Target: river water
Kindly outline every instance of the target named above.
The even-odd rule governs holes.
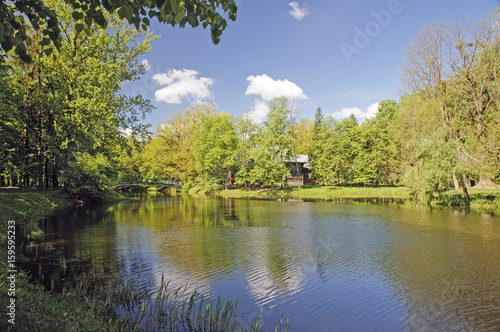
[[[449,209],[437,209],[393,203],[377,204],[202,198],[157,195],[147,196],[105,207],[78,210],[58,215],[41,222],[46,234],[46,245],[37,250],[36,262],[31,268],[33,274],[56,287],[58,281],[70,274],[83,272],[92,277],[109,279],[119,283],[133,276],[139,280],[139,287],[158,287],[163,275],[173,288],[187,284],[201,292],[239,300],[240,311],[246,310],[249,316],[257,314],[262,307],[266,331],[273,331],[282,314],[289,317],[292,331],[500,331],[500,217],[492,214],[471,213]]]

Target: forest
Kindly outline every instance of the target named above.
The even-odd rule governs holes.
[[[183,181],[185,187],[200,185],[220,188],[229,184],[242,187],[279,186],[294,169],[286,164],[298,155],[308,155],[311,172],[316,184],[399,185],[410,187],[417,201],[429,202],[435,195],[453,188],[463,191],[465,201],[469,200],[468,187],[494,187],[500,184],[500,88],[497,77],[500,72],[500,19],[498,11],[479,23],[439,21],[425,27],[410,41],[402,68],[400,100],[381,100],[376,117],[362,121],[354,116],[338,121],[318,106],[314,119],[298,118],[296,103],[283,97],[270,100],[266,122],[254,123],[246,113],[237,117],[207,104],[197,104],[168,118],[152,132],[142,119],[155,108],[144,97],[121,94],[121,85],[139,79],[146,70],[137,59],[149,51],[156,37],[145,24],[134,24],[135,11],[99,12],[96,21],[105,20],[106,24],[79,23],[86,13],[84,8],[79,11],[64,2],[51,0],[44,3],[61,19],[58,38],[48,39],[48,27],[25,25],[26,39],[16,49],[4,45],[0,65],[0,185],[13,187],[60,188],[83,197],[101,198],[106,191],[120,181],[134,179],[166,179]],[[211,33],[216,40],[225,26],[225,22]],[[179,24],[193,23],[178,16]],[[229,110],[234,114],[244,110]]]

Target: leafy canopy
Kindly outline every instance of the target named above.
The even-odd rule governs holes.
[[[125,0],[63,0],[73,8],[72,18],[76,23],[75,28],[77,32],[88,31],[94,23],[103,28],[107,27],[108,21],[104,12],[117,13],[121,19],[125,19],[137,29],[147,30],[150,24],[150,19],[156,18],[160,22],[183,28],[188,24],[194,28],[201,24],[205,28],[210,25],[211,36],[214,43],[218,44],[221,35],[227,25],[227,21],[221,14],[225,14],[232,21],[236,20],[237,6],[234,0],[139,0],[132,1]],[[16,54],[25,62],[31,62],[31,58],[26,49],[32,44],[27,28],[28,23],[36,30],[41,29],[43,36],[42,45],[46,46],[52,43],[58,48],[61,44],[61,19],[58,14],[41,0],[20,0],[16,1],[1,1],[0,6],[0,46],[4,53],[14,49]],[[52,53],[52,48],[45,48],[46,55]]]

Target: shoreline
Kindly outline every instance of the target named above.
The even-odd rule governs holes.
[[[406,187],[387,187],[383,186],[375,187],[325,186],[309,185],[299,187],[285,187],[281,189],[248,189],[250,190],[239,189],[217,190],[214,195],[227,198],[286,199],[296,199],[313,200],[334,201],[342,199],[363,200],[403,200],[406,202],[414,202],[410,189]],[[443,193],[436,197],[428,204],[419,204],[423,206],[464,208],[481,212],[487,211],[500,212],[500,190],[495,189],[469,188],[471,200],[467,205],[460,191],[451,190]],[[206,191],[201,186],[199,190],[190,190],[190,194],[193,193],[204,196]]]

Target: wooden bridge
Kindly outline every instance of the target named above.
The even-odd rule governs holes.
[[[134,186],[141,185],[145,185],[161,187],[168,188],[180,188],[182,185],[182,183],[178,181],[173,181],[169,180],[169,181],[156,182],[142,181],[123,181],[120,183],[114,186],[115,189],[121,190],[125,190]]]

